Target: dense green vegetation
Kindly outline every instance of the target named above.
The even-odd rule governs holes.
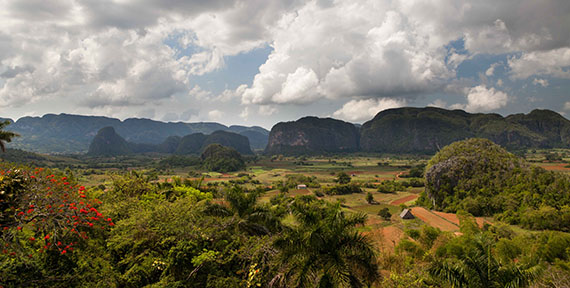
[[[570,178],[566,175],[547,171],[539,167],[531,166],[521,159],[488,140],[480,139],[470,139],[454,143],[444,148],[431,159],[426,168],[426,191],[417,202],[428,207],[445,211],[455,212],[459,210],[464,210],[476,216],[493,216],[512,224],[519,224],[531,229],[548,229],[570,231]]]
[[[201,156],[148,154],[105,157],[70,156],[66,157],[39,155],[13,149],[1,157],[22,162],[38,161],[44,168],[32,168],[4,162],[0,163],[0,286],[5,287],[478,287],[569,287],[570,280],[570,234],[565,232],[568,226],[568,176],[533,166],[487,140],[473,139],[447,146],[425,165],[425,192],[417,201],[422,205],[456,213],[435,213],[413,205],[413,201],[423,189],[424,160],[420,158],[355,156],[345,155],[340,158],[300,157],[250,157],[245,160],[234,149],[215,144],[207,146]],[[551,153],[561,155],[554,161],[567,161],[567,152],[546,150],[522,154],[538,162]],[[397,216],[408,204],[417,219],[403,220]],[[561,169],[566,163],[547,163]],[[474,219],[470,214],[494,216]],[[308,189],[295,189],[300,184],[306,185]]]
[[[219,144],[225,146],[231,147],[243,154],[254,154],[251,150],[249,141],[247,137],[232,132],[220,131],[216,131],[209,135],[198,133],[187,135],[183,137],[173,136],[169,137],[162,143],[157,145],[149,144],[141,144],[128,142],[114,131],[114,127],[105,127],[98,131],[97,135],[93,139],[89,147],[88,155],[93,156],[111,156],[126,155],[134,153],[146,153],[150,152],[172,154],[200,154],[209,144]]]
[[[471,114],[461,110],[449,110],[431,107],[425,108],[401,108],[385,110],[379,113],[371,120],[363,124],[361,128],[360,145],[362,151],[389,153],[435,153],[441,148],[455,141],[476,137],[489,139],[496,143],[509,149],[522,149],[532,147],[570,147],[570,121],[555,112],[547,110],[534,110],[527,115],[517,114],[504,117],[497,114]]]
[[[7,120],[4,121],[0,121],[0,150],[3,152],[7,151],[6,150],[5,143],[7,142],[11,142],[13,138],[19,136],[17,133],[6,131],[4,129],[7,125],[11,124],[11,122]]]
[[[211,144],[205,148],[201,155],[202,164],[204,168],[210,171],[223,172],[221,173],[242,170],[245,168],[245,163],[243,159],[239,153],[232,148],[223,146],[218,144]]]

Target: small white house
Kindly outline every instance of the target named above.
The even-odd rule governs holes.
[[[298,184],[297,187],[298,190],[303,189],[307,189],[307,186],[304,184]]]

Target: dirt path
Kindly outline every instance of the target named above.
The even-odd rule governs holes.
[[[412,210],[412,214],[420,219],[427,224],[433,227],[439,228],[443,231],[458,231],[459,227],[455,224],[429,211],[422,207],[413,207]]]

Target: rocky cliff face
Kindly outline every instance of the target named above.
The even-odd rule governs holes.
[[[358,129],[353,124],[346,122],[329,118],[305,117],[295,121],[278,123],[272,129],[269,136],[269,141],[265,152],[268,154],[284,154],[288,155],[303,154],[351,152],[358,151],[359,143],[359,138]]]

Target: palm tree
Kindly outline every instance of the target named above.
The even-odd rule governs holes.
[[[492,241],[483,234],[479,234],[474,237],[470,247],[466,247],[466,251],[456,259],[450,260],[436,260],[432,265],[429,271],[432,276],[443,280],[447,282],[453,287],[486,288],[507,288],[528,287],[538,276],[542,270],[542,265],[526,266],[528,267],[519,266],[514,263],[501,264],[491,251]]]
[[[301,204],[297,196],[292,206],[297,223],[284,232],[275,242],[275,246],[279,252],[277,259],[281,266],[280,273],[271,281],[270,286],[287,287],[361,287],[372,284],[379,278],[377,260],[375,250],[369,238],[358,232],[355,225],[363,225],[367,217],[363,214],[347,214],[341,210],[340,204],[330,204],[320,200],[310,199]]]
[[[6,126],[10,124],[10,121],[6,120],[7,121],[0,122],[0,151],[1,149],[3,153],[4,152],[6,151],[5,143],[7,142],[11,142],[12,138],[15,137],[20,136],[17,134],[9,131],[5,131],[3,130]]]
[[[230,205],[210,204],[206,206],[204,211],[207,215],[225,217],[232,217],[238,228],[251,235],[265,235],[278,230],[280,226],[280,220],[278,216],[273,214],[267,207],[258,204],[257,201],[261,192],[257,191],[245,192],[241,186],[234,186],[226,192],[225,201]]]

